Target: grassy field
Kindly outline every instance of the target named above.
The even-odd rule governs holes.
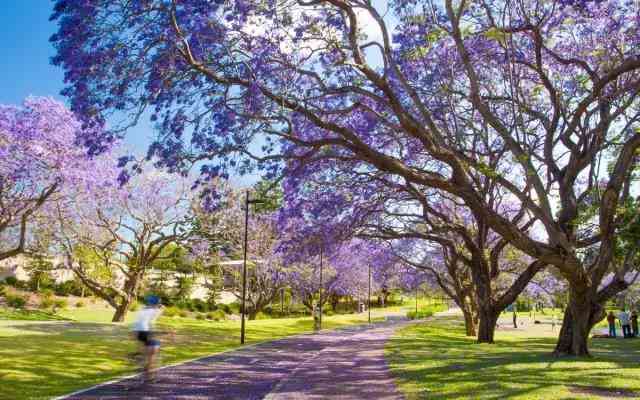
[[[61,312],[61,316],[75,321],[53,320],[37,321],[34,315],[11,315],[5,311],[5,319],[0,312],[0,400],[33,399],[44,399],[70,392],[131,373],[134,369],[125,356],[137,346],[130,336],[128,324],[115,324],[109,323],[113,311],[96,305],[92,308],[71,309]],[[170,364],[239,347],[239,321],[225,321],[217,322],[178,317],[174,318],[161,318],[159,328],[172,333],[162,337],[162,364]],[[312,318],[250,320],[247,324],[247,343],[249,344],[312,331]],[[367,322],[368,313],[328,316],[323,317],[323,328],[330,329]],[[384,314],[398,310],[372,311],[375,320],[381,320]],[[23,320],[11,320],[12,316]]]
[[[409,399],[583,399],[640,398],[640,340],[606,339],[593,339],[591,345],[593,357],[588,359],[558,358],[551,356],[558,330],[556,325],[554,332],[549,322],[539,325],[534,324],[522,313],[519,320],[522,325],[517,331],[511,328],[509,315],[501,321],[502,329],[498,330],[495,345],[476,344],[473,338],[465,337],[460,317],[437,317],[426,323],[407,327],[397,332],[387,346],[387,354],[393,373],[400,388]]]

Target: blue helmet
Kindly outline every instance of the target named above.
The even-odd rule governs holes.
[[[160,302],[160,300],[158,296],[154,295],[149,295],[145,297],[145,302],[147,305],[154,306],[159,304]]]

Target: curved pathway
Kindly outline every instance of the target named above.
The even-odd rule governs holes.
[[[281,400],[306,399],[373,399],[394,400],[404,398],[396,389],[384,357],[384,343],[397,327],[407,323],[397,320],[387,322],[332,331],[297,336],[246,347],[159,370],[156,383],[140,387],[138,378],[130,378],[107,384],[68,396],[65,400],[106,400],[132,398],[139,399],[258,399]]]

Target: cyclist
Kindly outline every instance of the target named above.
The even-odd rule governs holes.
[[[144,361],[143,365],[144,373],[143,377],[145,381],[149,381],[153,380],[153,371],[155,364],[155,360],[159,351],[160,343],[157,339],[154,339],[154,332],[153,330],[156,319],[160,316],[162,309],[159,298],[154,295],[150,295],[145,298],[145,307],[138,312],[136,321],[133,326],[136,337],[143,347],[142,353],[144,357]]]

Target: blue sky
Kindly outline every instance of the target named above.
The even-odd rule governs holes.
[[[54,2],[47,0],[7,0],[2,3],[0,15],[0,91],[0,104],[19,104],[28,96],[51,96],[66,103],[66,99],[59,94],[63,86],[64,71],[50,64],[50,58],[56,53],[48,38],[58,29],[56,23],[48,21]],[[146,121],[130,129],[125,138],[126,147],[137,154],[144,154],[153,134],[152,128]],[[256,182],[257,176],[231,177],[232,184],[243,186]]]
[[[0,14],[0,48],[2,52],[0,58],[0,104],[18,104],[29,95],[42,96],[51,96],[62,101],[67,102],[59,93],[63,87],[63,70],[50,64],[50,58],[56,53],[48,38],[58,29],[56,23],[48,21],[54,2],[47,0],[9,0],[4,2]],[[125,141],[128,147],[137,153],[144,152],[153,132],[149,125],[143,123],[131,130],[127,136]]]
[[[29,95],[42,96],[52,96],[62,101],[67,102],[59,93],[63,87],[63,73],[61,69],[51,65],[50,58],[56,53],[49,41],[50,36],[58,29],[56,23],[48,21],[54,3],[50,0],[7,0],[2,3],[0,15],[0,70],[0,104],[18,104]],[[154,131],[146,120],[127,132],[125,140],[127,147],[135,153],[144,154]],[[243,178],[235,177],[231,180],[242,186],[257,180],[255,175]],[[383,1],[375,0],[384,13]],[[368,33],[375,38],[380,33],[373,31]]]
[[[59,92],[63,84],[63,74],[61,70],[50,65],[49,58],[54,54],[54,50],[47,39],[55,32],[56,25],[48,20],[53,3],[46,0],[11,0],[4,3],[0,15],[0,47],[2,51],[2,57],[0,61],[0,103],[20,103],[27,95],[53,95],[60,100]]]

